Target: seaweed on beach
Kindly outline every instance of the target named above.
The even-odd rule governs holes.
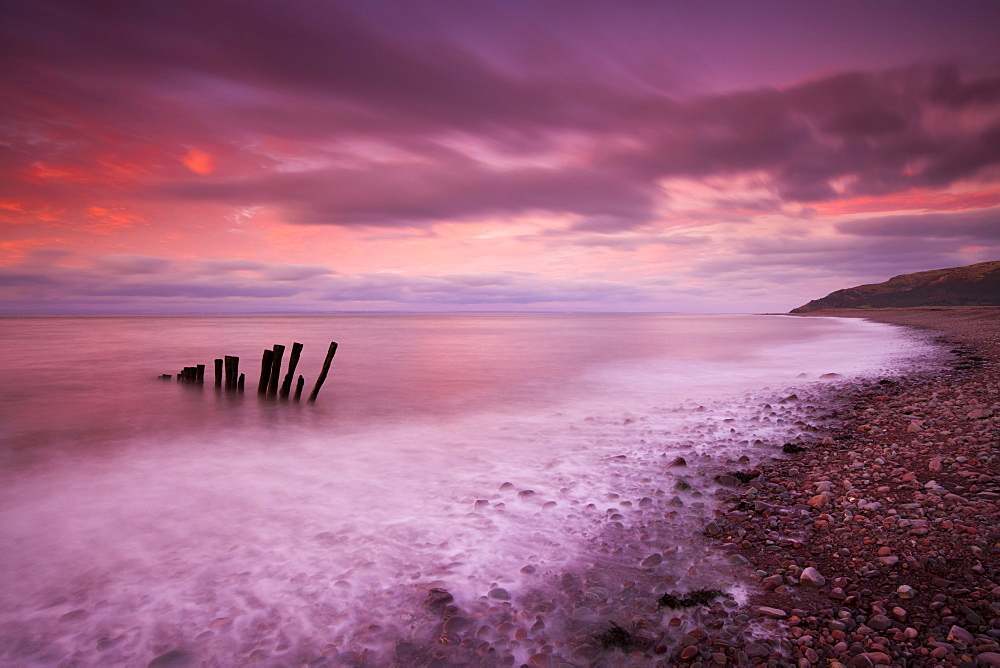
[[[611,628],[598,634],[596,638],[605,649],[616,647],[623,649],[627,649],[632,646],[633,639],[631,633],[614,622],[611,622]]]
[[[784,453],[791,454],[798,453],[807,449],[802,446],[798,445],[794,443],[785,443],[782,449]]]
[[[746,484],[755,478],[759,477],[760,473],[748,472],[735,471],[728,474],[739,480],[741,484]]]
[[[664,594],[658,601],[659,607],[665,607],[674,609],[708,605],[721,596],[729,596],[720,590],[708,589],[700,589],[690,592],[682,598],[679,598],[670,594]]]

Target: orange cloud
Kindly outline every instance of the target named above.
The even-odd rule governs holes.
[[[133,227],[137,223],[146,222],[139,216],[128,213],[121,207],[116,206],[109,208],[93,206],[87,209],[87,215],[93,222],[82,229],[101,234],[108,234],[117,229]]]
[[[811,205],[822,216],[837,216],[856,213],[867,213],[889,211],[955,211],[986,208],[1000,205],[1000,188],[976,192],[932,192],[915,190],[883,196],[870,197],[866,196]]]
[[[61,180],[77,182],[85,182],[93,180],[91,174],[85,170],[77,167],[53,165],[40,161],[33,164],[25,173],[25,180],[32,182],[43,182],[49,180]]]
[[[215,171],[216,165],[216,159],[211,153],[192,148],[180,160],[188,169],[197,174],[202,175],[208,175]]]

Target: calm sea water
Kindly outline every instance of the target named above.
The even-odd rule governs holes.
[[[752,466],[807,430],[829,382],[902,370],[928,351],[927,344],[893,327],[852,320],[758,316],[754,315],[401,315],[10,317],[0,319],[0,335],[9,354],[0,372],[0,552],[0,661],[6,665],[144,665],[159,658],[160,665],[386,665],[390,664],[523,662],[538,653],[585,662],[587,638],[632,608],[649,604],[622,583],[650,595],[702,586],[722,587],[739,597],[739,579],[698,532],[715,510],[713,474]],[[300,369],[310,390],[330,340],[341,344],[330,375],[315,405],[260,399],[254,392],[264,347],[304,343]],[[213,358],[239,355],[249,391],[241,395],[216,391],[210,380]],[[198,363],[207,364],[209,383],[197,388],[155,378]],[[453,609],[427,603],[433,589],[448,590]],[[666,467],[679,454],[688,466]],[[777,402],[794,391],[802,401]]]

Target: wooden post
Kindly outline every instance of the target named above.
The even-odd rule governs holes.
[[[266,394],[270,376],[273,358],[273,351],[269,349],[265,349],[263,352],[260,377],[258,387],[258,394],[262,395]]]
[[[321,387],[325,381],[338,346],[337,342],[331,342],[325,361],[320,374],[312,390],[308,400],[311,403],[315,402]]]
[[[196,379],[198,384],[203,384],[204,382],[205,364],[200,364],[196,366]]]
[[[288,370],[284,378],[279,394],[282,399],[287,399],[291,390],[291,385],[294,377],[294,373],[304,344],[296,342],[293,344],[290,356]]]
[[[237,384],[237,391],[241,393],[244,392],[245,382],[245,374],[240,372]]]
[[[271,370],[267,390],[267,396],[276,396],[280,379],[281,364],[284,350],[284,346],[276,343],[273,348],[273,357]]]
[[[219,358],[214,360],[214,371],[215,387],[219,389],[222,385],[223,359]]]
[[[299,374],[294,395],[294,399],[297,403],[299,401],[304,385],[304,377]]]
[[[238,372],[238,364],[239,358],[235,356],[224,356],[226,376],[225,386],[227,390],[232,390],[236,389]]]

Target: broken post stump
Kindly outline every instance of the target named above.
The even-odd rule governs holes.
[[[276,396],[280,380],[281,363],[285,346],[280,344],[275,344],[273,348],[273,354],[272,365],[267,390],[267,396]]]
[[[301,396],[302,391],[304,387],[304,377],[301,375],[299,375],[296,385],[296,389],[294,395],[294,401],[299,401]]]
[[[224,356],[226,374],[225,379],[225,388],[228,390],[236,390],[238,371],[238,364],[239,358],[235,356]]]
[[[223,359],[219,358],[214,360],[214,373],[215,387],[219,388],[222,386],[223,364]]]
[[[196,366],[196,381],[199,385],[204,383],[205,366],[204,364],[200,364]]]
[[[294,374],[304,344],[294,342],[292,348],[289,361],[288,369],[280,389],[279,396],[284,399],[288,399]]]
[[[320,374],[312,390],[308,399],[310,403],[315,402],[321,387],[325,381],[338,346],[337,342],[331,342],[329,349]]]
[[[261,366],[261,370],[258,387],[258,394],[262,395],[266,394],[270,376],[273,358],[273,350],[269,349],[265,349],[263,352]]]
[[[244,392],[245,380],[245,374],[240,372],[237,384],[237,391],[241,393]]]

